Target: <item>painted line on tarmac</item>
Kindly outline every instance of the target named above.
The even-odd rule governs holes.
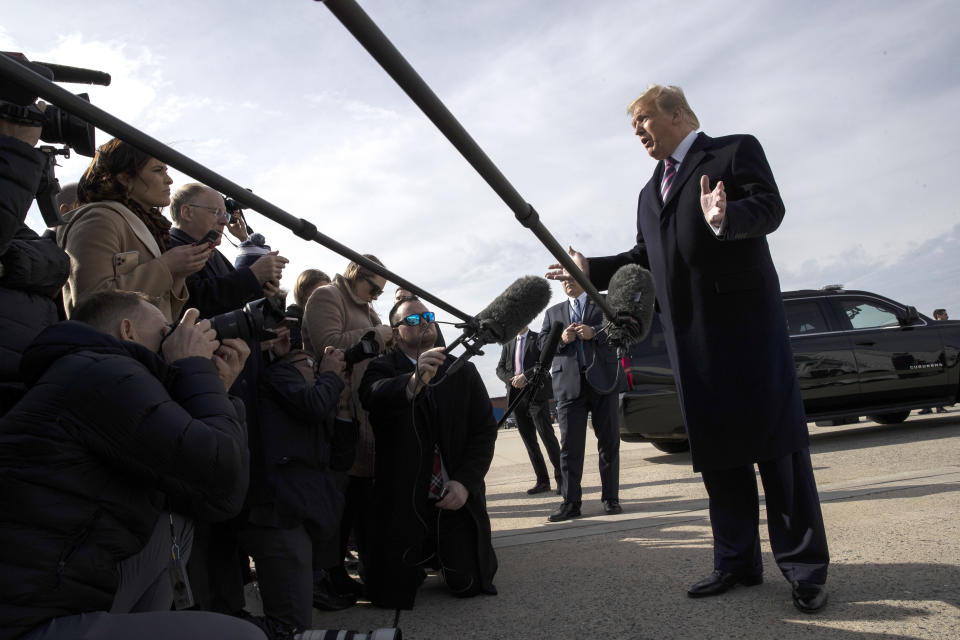
[[[683,525],[691,523],[705,524],[709,521],[708,502],[705,498],[693,502],[696,506],[683,510],[634,513],[624,513],[614,516],[597,515],[584,517],[558,523],[547,523],[531,528],[516,530],[504,530],[493,532],[492,540],[494,548],[503,548],[657,527]],[[828,484],[818,485],[821,502],[835,502],[860,498],[864,496],[934,485],[960,484],[960,466],[946,467],[905,472]],[[765,505],[761,496],[761,509]]]

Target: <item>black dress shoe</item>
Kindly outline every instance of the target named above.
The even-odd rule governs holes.
[[[552,512],[548,517],[548,521],[553,522],[558,522],[582,516],[581,515],[581,502],[570,502],[564,501],[561,505]]]
[[[792,592],[793,601],[796,608],[805,613],[814,613],[820,610],[827,604],[828,596],[825,585],[799,582],[794,582]]]
[[[314,579],[312,599],[313,607],[320,610],[333,611],[341,610],[355,605],[357,601],[356,595],[349,593],[339,593],[333,583],[329,574],[325,572]]]
[[[691,586],[687,592],[689,597],[694,598],[705,597],[719,595],[727,591],[735,585],[740,584],[746,586],[753,586],[761,584],[763,580],[761,574],[747,574],[731,573],[715,569],[711,576]]]
[[[542,482],[538,481],[534,486],[527,490],[527,495],[532,495],[540,493],[547,492],[550,490],[550,485],[549,481]]]
[[[604,500],[602,501],[604,513],[608,515],[614,515],[622,513],[623,510],[620,504],[619,500]]]

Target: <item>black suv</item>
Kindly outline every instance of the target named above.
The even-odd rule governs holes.
[[[960,321],[935,321],[902,304],[871,292],[850,290],[834,285],[823,289],[783,292],[783,297],[794,360],[807,418],[820,424],[840,424],[857,421],[861,415],[883,424],[904,422],[912,409],[955,404],[960,398]],[[688,447],[671,368],[660,323],[656,315],[650,335],[623,359],[629,390],[620,395],[620,439],[630,442],[649,441],[664,452],[681,452]]]

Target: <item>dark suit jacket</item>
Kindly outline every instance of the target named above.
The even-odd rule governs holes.
[[[521,392],[510,384],[511,378],[519,372],[515,372],[516,338],[503,345],[500,360],[496,369],[497,376],[506,384],[508,401],[517,393]],[[527,377],[528,381],[532,380],[535,366],[540,357],[540,348],[538,342],[538,333],[531,330],[526,336],[522,363],[523,369],[522,373]],[[543,401],[552,397],[552,385],[548,372],[541,387],[537,391],[532,390],[526,394],[528,400]]]
[[[700,132],[683,162],[665,204],[660,201],[659,187],[663,170],[662,161],[639,196],[636,247],[620,255],[590,259],[591,279],[599,289],[605,288],[617,267],[634,261],[650,269],[655,281],[658,306],[673,367],[696,470],[721,469],[779,457],[808,446],[809,439],[789,342],[778,278],[765,237],[778,228],[785,210],[762,147],[753,136],[737,135],[713,139]],[[725,231],[719,238],[706,223],[700,204],[700,175],[709,175],[711,188],[722,179],[728,199]]]
[[[199,309],[200,318],[208,318],[240,308],[247,302],[263,297],[263,288],[253,273],[247,266],[236,270],[218,250],[214,250],[207,262],[201,270],[187,277],[186,283],[189,294],[189,300],[182,310],[192,307]],[[192,244],[196,240],[180,229],[175,227],[171,229],[171,247]]]
[[[551,368],[552,383],[554,396],[558,403],[578,398],[581,394],[581,370],[577,355],[578,342],[582,342],[584,350],[584,377],[594,390],[601,393],[617,393],[624,378],[619,374],[620,366],[615,352],[607,343],[602,333],[597,335],[593,340],[575,341],[568,344],[559,343]],[[565,329],[571,324],[569,299],[547,308],[539,337],[539,347],[543,348],[553,323],[559,321]],[[603,321],[602,312],[587,298],[583,316],[583,323],[592,326],[595,332],[599,332]]]

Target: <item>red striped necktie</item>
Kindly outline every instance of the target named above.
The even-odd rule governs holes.
[[[439,446],[435,443],[430,484],[428,488],[428,498],[440,499],[443,486],[441,457],[440,453]]]
[[[677,162],[671,157],[664,160],[665,168],[661,186],[661,191],[662,201],[666,202],[668,196],[674,179],[676,175]]]

